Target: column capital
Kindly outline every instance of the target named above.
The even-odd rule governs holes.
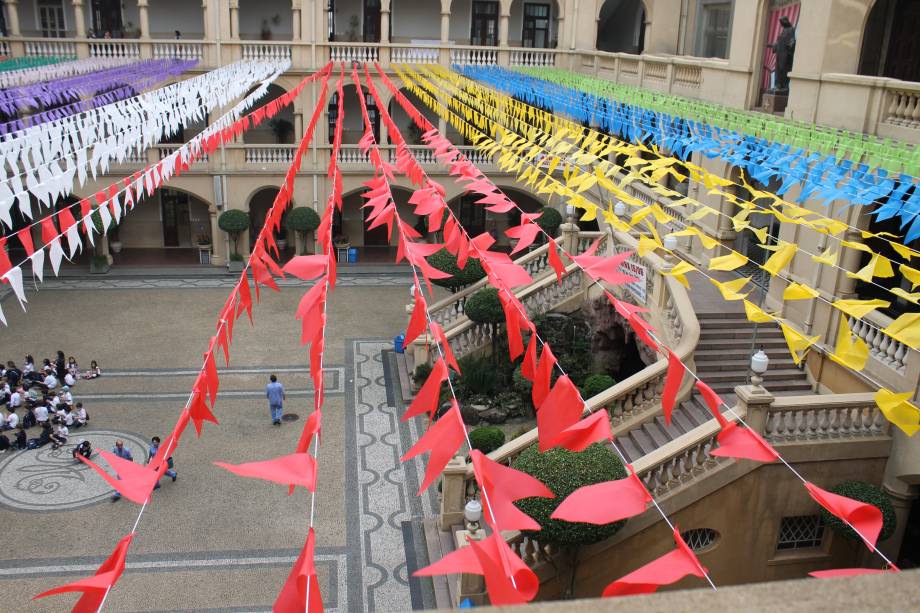
[[[138,8],[147,8],[149,5],[149,0],[137,0],[137,4]]]
[[[84,4],[84,0],[72,0],[72,5],[75,7],[82,7]]]

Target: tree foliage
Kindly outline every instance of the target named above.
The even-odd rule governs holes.
[[[606,374],[600,373],[588,376],[585,381],[582,388],[582,394],[583,398],[587,399],[597,395],[615,385],[616,381],[610,376]]]
[[[471,321],[483,324],[499,324],[504,322],[504,312],[496,288],[486,287],[472,294],[466,301],[464,308],[464,312]]]
[[[286,215],[286,225],[288,229],[297,232],[304,233],[316,230],[319,226],[321,222],[319,215],[312,208],[306,207],[295,207]]]
[[[897,524],[897,519],[893,505],[887,495],[879,488],[866,482],[855,480],[849,480],[841,483],[829,490],[833,493],[876,506],[882,512],[883,520],[883,527],[878,540],[883,541],[890,537],[895,531]],[[826,510],[822,508],[822,513],[825,523],[837,533],[846,538],[858,541],[862,540],[856,532],[841,520]]]
[[[541,216],[535,221],[545,232],[551,236],[555,236],[563,220],[561,213],[556,209],[550,206],[546,206],[541,209]]]
[[[454,292],[461,288],[476,282],[485,277],[485,272],[478,259],[469,258],[462,270],[457,266],[457,258],[445,249],[441,249],[427,258],[429,264],[440,271],[448,273],[452,277],[441,279],[433,279],[432,282],[442,287],[449,289]]]
[[[480,451],[485,454],[487,454],[502,446],[505,442],[505,434],[500,428],[493,426],[484,426],[472,430],[469,434],[470,441],[472,448]]]
[[[220,229],[228,233],[233,241],[233,254],[238,256],[238,242],[240,234],[244,231],[249,228],[250,220],[248,213],[238,209],[228,209],[221,214],[218,218],[218,225]]]

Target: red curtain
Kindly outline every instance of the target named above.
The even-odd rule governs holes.
[[[797,26],[800,9],[800,3],[794,3],[770,10],[768,17],[768,24],[767,43],[771,44],[775,43],[782,29],[780,22],[780,18],[786,16],[794,26]],[[776,56],[773,50],[767,47],[764,54],[762,84],[762,91],[768,91],[772,86],[772,79],[776,61]]]

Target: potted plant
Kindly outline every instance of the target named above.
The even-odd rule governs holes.
[[[243,269],[243,257],[239,254],[238,243],[241,233],[250,227],[250,219],[248,213],[238,209],[228,209],[221,214],[218,219],[218,225],[220,229],[228,233],[232,241],[233,247],[228,263],[228,270],[231,272],[241,272]]]
[[[196,237],[196,243],[198,247],[203,249],[206,248],[210,248],[211,244],[211,238],[207,235],[201,234]]]
[[[119,254],[122,250],[123,244],[119,239],[118,228],[117,224],[113,221],[110,226],[108,236],[109,234],[109,245],[111,250],[113,254]]]
[[[321,222],[319,215],[312,208],[306,207],[297,207],[292,209],[286,218],[285,222],[288,229],[295,232],[303,241],[303,255],[309,254],[313,252],[313,240],[311,235],[317,229]]]

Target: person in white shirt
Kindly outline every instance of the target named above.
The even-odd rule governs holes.
[[[0,431],[8,429],[6,418],[3,413],[4,412],[0,411]]]
[[[51,435],[52,449],[56,449],[66,443],[69,432],[68,428],[63,423],[59,423],[56,427],[54,433]]]
[[[22,404],[22,387],[15,389],[11,395],[9,401],[9,409],[12,411],[21,406]]]
[[[87,412],[83,406],[82,402],[78,402],[76,406],[74,418],[74,427],[77,428],[84,426],[88,420]]]
[[[44,379],[43,384],[48,390],[52,390],[56,388],[58,384],[58,381],[53,372],[49,372]]]
[[[76,381],[75,377],[76,376],[69,372],[65,374],[64,378],[64,382],[66,386],[71,387],[75,385]]]
[[[62,417],[66,426],[71,427],[74,425],[75,417],[74,412],[68,406],[67,409],[64,413]]]
[[[19,417],[17,413],[11,411],[9,417],[7,421],[7,428],[11,430],[18,428],[19,424]]]
[[[36,420],[36,422],[40,425],[48,421],[48,408],[43,404],[38,404],[34,409],[34,413]]]
[[[60,395],[62,400],[64,404],[69,405],[73,405],[73,398],[72,394],[68,385],[64,385]]]

